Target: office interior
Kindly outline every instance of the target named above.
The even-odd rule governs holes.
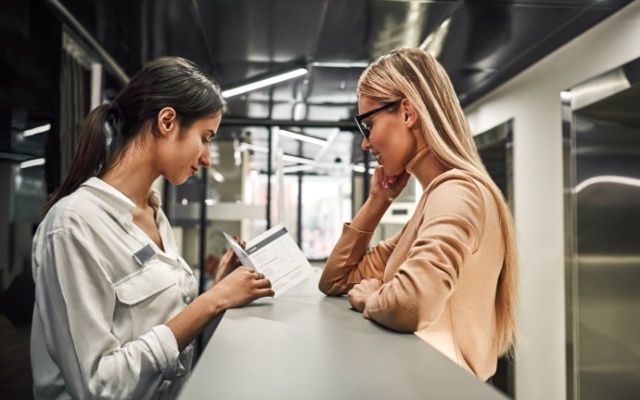
[[[38,210],[69,168],[82,119],[92,107],[110,99],[145,62],[162,55],[182,56],[196,61],[228,91],[285,72],[299,74],[287,80],[228,97],[229,110],[211,147],[212,166],[180,186],[155,182],[184,256],[205,288],[226,246],[222,231],[250,238],[282,222],[314,266],[322,267],[342,228],[367,197],[374,159],[361,150],[361,136],[351,118],[357,113],[356,80],[371,60],[399,46],[421,47],[435,55],[450,74],[483,160],[513,209],[520,254],[520,321],[522,336],[513,358],[501,360],[494,386],[513,399],[630,399],[640,394],[640,291],[640,84],[640,0],[353,1],[323,0],[216,1],[182,0],[146,1],[2,0],[0,10],[0,398],[29,398],[31,391],[28,340],[33,299],[33,284],[30,266],[31,238],[41,217]],[[421,188],[412,180],[377,228],[373,241],[385,239],[398,231],[411,214]]]

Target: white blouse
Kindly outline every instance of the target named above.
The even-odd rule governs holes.
[[[49,211],[36,232],[33,244],[33,274],[36,284],[36,295],[31,338],[31,358],[35,399],[154,399],[175,398],[192,368],[193,343],[179,353],[176,338],[165,324],[197,297],[197,282],[190,267],[180,256],[167,218],[158,206],[156,220],[165,251],[160,250],[148,236],[133,223],[131,211],[136,205],[121,193],[98,178],[91,178],[72,194],[62,199]],[[156,203],[161,204],[157,194],[153,193]]]

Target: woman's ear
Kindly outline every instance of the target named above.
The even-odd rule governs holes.
[[[400,107],[402,111],[405,123],[409,129],[413,128],[417,121],[417,114],[412,104],[405,98],[401,102]]]
[[[159,111],[158,115],[157,124],[158,131],[161,135],[166,136],[173,132],[178,130],[177,117],[176,111],[171,107],[165,107]]]

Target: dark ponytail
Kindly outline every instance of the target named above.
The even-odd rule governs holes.
[[[106,122],[111,110],[111,104],[107,103],[99,106],[90,112],[84,121],[81,130],[81,134],[75,156],[73,160],[67,176],[62,183],[53,193],[43,207],[43,214],[47,212],[59,199],[73,192],[85,181],[93,176],[99,175],[101,171],[107,163],[107,141]]]
[[[149,126],[154,136],[158,137],[157,118],[159,111],[166,107],[171,107],[175,109],[181,130],[187,129],[200,119],[224,113],[226,109],[226,103],[222,97],[220,87],[203,73],[194,63],[179,57],[163,57],[152,62],[136,74],[112,102],[103,104],[91,111],[83,123],[77,151],[68,174],[62,183],[53,193],[42,209],[44,214],[59,200],[75,191],[84,182],[92,176],[100,177],[117,163],[129,144]]]

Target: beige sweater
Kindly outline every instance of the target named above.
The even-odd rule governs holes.
[[[364,315],[391,329],[403,332],[413,332],[483,381],[495,374],[497,359],[495,297],[498,278],[504,259],[504,245],[501,233],[496,201],[486,187],[467,173],[455,169],[449,170],[436,160],[430,150],[426,149],[418,153],[407,167],[407,171],[417,178],[424,191],[414,214],[399,233],[367,251],[373,233],[359,231],[345,223],[342,235],[327,262],[320,283],[320,290],[329,295],[343,295],[363,279],[377,278],[383,282],[382,287],[370,296],[366,304]]]

